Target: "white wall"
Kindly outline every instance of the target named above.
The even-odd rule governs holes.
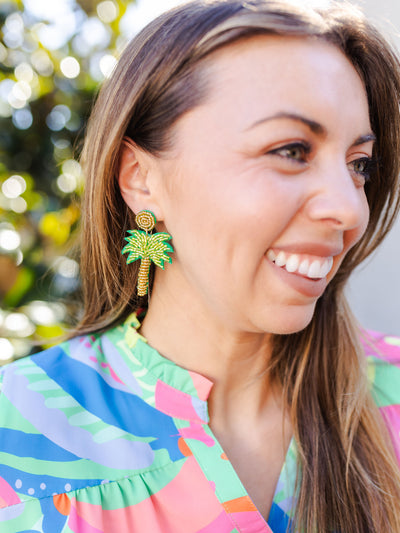
[[[357,317],[365,327],[390,333],[400,335],[400,218],[395,227],[375,254],[362,265],[353,275],[349,283],[348,294],[351,306]],[[361,5],[366,13],[380,28],[400,50],[400,0],[372,0],[356,1],[352,2]]]

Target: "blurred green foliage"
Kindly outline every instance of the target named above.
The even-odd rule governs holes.
[[[122,30],[127,13],[133,4],[126,0],[0,0],[0,363],[35,352],[51,343],[55,336],[63,334],[79,314],[79,268],[74,248],[80,217],[79,202],[83,179],[78,159],[87,118],[98,86],[113,68],[118,50],[123,47],[127,39]]]

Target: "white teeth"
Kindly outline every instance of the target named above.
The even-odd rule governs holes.
[[[275,263],[276,265],[281,267],[285,265],[286,263],[286,254],[282,251],[281,250],[278,254],[278,255],[275,260]]]
[[[331,271],[333,264],[333,257],[328,257],[327,261],[328,261],[329,268],[326,275]]]
[[[285,267],[288,272],[295,272],[298,268],[300,260],[299,256],[295,254],[292,254],[287,261]]]
[[[332,257],[328,257],[324,262],[322,266],[321,267],[321,277],[325,277],[328,274],[332,267],[333,263],[333,259]]]
[[[309,259],[300,260],[300,256],[297,254],[288,254],[282,251],[277,254],[271,249],[267,251],[267,258],[278,266],[283,267],[290,273],[298,272],[300,274],[308,277],[312,279],[318,279],[326,277],[333,265],[333,257],[321,258],[312,260],[311,264]]]
[[[299,269],[298,267],[298,272],[303,275],[307,275],[309,266],[309,261],[306,259],[304,259],[300,264]]]
[[[321,266],[320,261],[316,260],[314,260],[311,264],[308,271],[307,276],[314,279],[316,278],[320,278],[321,277],[320,273],[321,269]]]

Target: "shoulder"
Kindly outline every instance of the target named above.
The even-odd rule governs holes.
[[[129,375],[129,369],[124,358],[124,354],[119,345],[124,333],[123,329],[118,327],[105,332],[76,337],[34,355],[16,361],[2,368],[0,372],[1,393],[0,398],[0,427],[2,423],[2,418],[6,403],[32,410],[30,405],[40,403],[47,408],[51,408],[51,412],[60,411],[66,412],[67,408],[81,406],[91,411],[97,398],[97,410],[100,409],[101,400],[107,395],[109,400],[122,401],[121,397],[134,392],[122,376]]]
[[[90,346],[89,339],[83,337],[69,340],[34,355],[17,360],[1,369],[0,374],[1,393],[0,398],[0,428],[5,428],[26,431],[31,425],[37,428],[37,422],[41,416],[46,419],[63,416],[79,404],[79,388],[75,385],[80,381],[79,377],[85,377],[87,374],[85,362],[95,358],[95,346],[93,342]],[[0,443],[4,444],[5,438],[0,439]],[[94,382],[92,376],[90,381]]]
[[[57,383],[61,380],[65,380],[73,366],[81,366],[85,359],[85,353],[88,360],[95,355],[95,344],[87,337],[77,337],[30,356],[15,361],[1,368],[0,373],[0,379],[2,396],[11,394],[14,398],[24,390],[37,391],[46,389],[45,381],[52,380]]]
[[[50,498],[54,495],[84,489],[162,468],[169,469],[173,462],[182,458],[178,443],[178,431],[168,416],[157,411],[151,396],[153,389],[148,386],[140,373],[141,381],[135,378],[129,365],[134,354],[126,349],[125,329],[118,327],[105,333],[75,338],[32,356],[15,361],[1,370],[0,417],[0,497],[9,505],[34,499]]]

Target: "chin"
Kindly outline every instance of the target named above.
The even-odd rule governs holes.
[[[301,306],[293,308],[293,307],[286,308],[281,312],[275,315],[272,323],[270,322],[264,330],[274,334],[287,335],[299,332],[306,328],[310,323],[314,314],[315,304],[306,308]]]

